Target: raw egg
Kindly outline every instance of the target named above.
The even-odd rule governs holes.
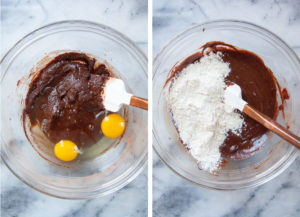
[[[110,114],[103,119],[101,125],[101,129],[104,135],[109,138],[116,138],[122,135],[125,129],[125,122],[122,116],[118,114],[114,113],[115,114]]]
[[[69,140],[62,140],[56,144],[54,148],[54,152],[57,158],[63,161],[70,161],[74,160],[77,156],[79,152],[78,148],[76,145],[76,144]]]

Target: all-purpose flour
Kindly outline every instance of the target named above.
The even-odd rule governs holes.
[[[226,85],[224,79],[230,72],[229,64],[224,62],[220,53],[211,53],[203,57],[196,63],[188,65],[174,80],[169,90],[168,101],[168,105],[170,109],[181,138],[184,144],[188,147],[191,154],[198,162],[201,169],[211,172],[217,169],[221,160],[221,156],[219,148],[223,143],[229,130],[237,134],[239,133],[243,124],[243,119],[238,113],[234,112],[234,109],[226,105],[222,102]]]

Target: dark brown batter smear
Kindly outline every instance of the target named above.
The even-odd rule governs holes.
[[[263,60],[253,53],[245,50],[231,50],[224,48],[219,49],[223,54],[223,60],[230,63],[231,72],[230,73],[226,80],[238,84],[242,90],[242,98],[250,105],[269,117],[276,119],[278,111],[278,106],[276,96],[276,81],[271,70],[265,66]],[[242,128],[241,136],[237,136],[230,131],[223,145],[220,149],[223,157],[235,159],[243,159],[248,157],[252,153],[258,150],[264,141],[259,141],[262,135],[268,131],[265,127],[260,124],[246,115],[242,114],[246,126]]]
[[[246,50],[238,49],[231,45],[220,42],[210,42],[201,47],[202,52],[196,53],[184,60],[180,65],[173,68],[169,77],[166,82],[166,83],[170,81],[188,65],[196,62],[206,54],[210,52],[220,52],[223,54],[222,59],[230,64],[231,71],[224,81],[228,84],[232,81],[241,87],[243,99],[250,105],[271,118],[276,119],[279,109],[276,97],[276,85],[277,81],[272,72],[269,68],[265,66],[263,60],[255,54]],[[249,117],[241,113],[245,122],[240,136],[236,135],[229,131],[227,137],[220,149],[222,157],[238,160],[247,158],[261,147],[264,141],[263,135],[268,131],[265,127]]]
[[[72,52],[62,54],[58,56],[43,68],[34,79],[31,83],[26,99],[26,105],[24,111],[24,117],[28,115],[32,126],[38,124],[47,137],[55,144],[61,140],[72,140],[79,148],[84,147],[95,143],[103,137],[100,127],[101,122],[105,115],[102,96],[104,84],[111,74],[107,67],[103,63],[95,67],[95,59],[91,58],[85,54],[81,53]]]

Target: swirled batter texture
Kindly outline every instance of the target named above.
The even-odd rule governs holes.
[[[105,82],[112,74],[105,64],[96,64],[96,60],[83,53],[72,52],[59,55],[44,67],[36,76],[31,83],[27,94],[24,112],[29,118],[32,126],[38,125],[44,133],[54,144],[62,140],[72,140],[79,148],[89,146],[95,143],[103,137],[100,127],[101,122],[105,115],[105,108],[104,110],[102,95]]]
[[[242,98],[250,105],[256,109],[274,120],[276,120],[278,114],[279,108],[276,96],[277,87],[276,86],[278,83],[271,70],[266,66],[261,58],[252,52],[234,47],[235,46],[218,41],[212,41],[214,42],[209,42],[201,47],[201,51],[190,56],[183,61],[180,65],[173,68],[170,76],[167,80],[166,83],[170,81],[181,73],[184,68],[200,60],[205,54],[212,52],[216,53],[221,52],[223,61],[229,64],[231,70],[225,81],[229,86],[232,82],[240,85],[242,92]],[[237,135],[229,131],[227,136],[224,142],[220,148],[221,156],[224,158],[230,158],[236,160],[247,158],[262,147],[267,137],[265,134],[269,131],[264,126],[244,114],[239,112],[242,116],[244,120],[244,124],[240,135]],[[281,94],[280,87],[279,90]]]

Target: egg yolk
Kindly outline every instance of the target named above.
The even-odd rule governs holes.
[[[123,117],[118,114],[109,114],[109,115],[105,117],[102,121],[101,125],[101,129],[104,135],[109,138],[116,138],[122,135],[125,129],[125,122],[123,118]]]
[[[56,144],[54,148],[54,152],[57,158],[63,161],[70,161],[74,160],[77,156],[79,151],[77,146],[76,145],[76,144],[71,141],[67,140],[62,140]]]

